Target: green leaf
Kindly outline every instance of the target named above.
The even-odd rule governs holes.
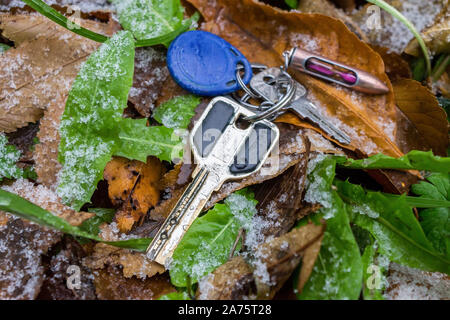
[[[179,0],[167,0],[163,1],[157,0],[110,0],[111,3],[115,4],[121,25],[126,30],[131,31],[137,40],[158,39],[158,43],[152,43],[152,45],[159,44],[167,44],[177,36],[183,32],[188,30],[192,23],[198,19],[198,15],[195,15],[189,19],[183,21],[183,17],[184,9]]]
[[[413,79],[419,82],[422,82],[426,77],[425,63],[425,59],[422,57],[418,58],[416,58],[411,64],[412,71],[413,75]]]
[[[160,296],[158,299],[159,300],[191,300],[187,292],[183,291],[184,292],[174,292]]]
[[[160,159],[170,161],[173,155],[179,155],[182,148],[179,137],[173,134],[173,129],[161,127],[147,127],[145,119],[136,120],[122,117],[123,111],[127,105],[128,94],[132,84],[134,65],[134,41],[130,32],[122,31],[115,35],[90,56],[80,71],[69,94],[60,127],[61,139],[58,159],[63,166],[58,193],[65,203],[78,210],[89,201],[97,186],[98,181],[102,179],[104,168],[113,155],[123,156],[131,159],[135,159],[145,162],[148,155],[158,156]]]
[[[445,255],[449,261],[450,259],[450,208],[448,207],[440,207],[421,210],[419,214],[420,215],[421,225],[427,237],[431,242],[434,248],[439,252]],[[426,179],[430,182],[421,182],[412,186],[412,192],[420,196],[419,199],[426,198],[436,199],[434,201],[440,201],[449,200],[450,196],[450,178],[449,174],[433,174]]]
[[[70,21],[63,15],[44,2],[40,0],[21,0],[33,9],[45,16],[56,23],[69,30],[77,34],[92,40],[103,43],[103,42],[107,41],[108,37],[94,32],[84,28]],[[68,27],[70,24],[71,28]]]
[[[337,180],[336,179],[335,184],[340,195],[348,205],[351,215],[351,219],[353,223],[369,231],[378,243],[380,253],[388,257],[391,261],[411,267],[427,271],[437,271],[449,274],[450,270],[450,261],[437,251],[433,247],[427,238],[420,224],[415,217],[410,206],[407,203],[404,197],[395,198],[387,197],[379,192],[366,192],[361,186]]]
[[[0,55],[6,51],[10,49],[10,46],[6,45],[7,44],[0,43]]]
[[[191,284],[195,283],[202,277],[213,271],[219,266],[227,261],[232,247],[237,237],[240,228],[249,226],[251,219],[256,212],[256,201],[253,194],[245,189],[234,193],[227,198],[223,204],[217,204],[203,216],[196,219],[186,233],[174,252],[172,262],[170,266],[170,275],[172,284],[178,287],[187,287],[187,277],[191,277]],[[236,250],[239,250],[239,245]]]
[[[75,210],[79,210],[83,204],[90,201],[90,198],[103,176],[103,169],[112,156],[118,139],[117,128],[122,120],[122,114],[127,105],[128,93],[132,84],[134,65],[134,41],[130,32],[122,31],[117,33],[90,56],[81,69],[73,84],[67,100],[66,107],[62,117],[60,128],[61,139],[59,150],[58,160],[63,166],[58,189],[58,193],[66,204],[72,206]]]
[[[298,297],[302,300],[349,299],[358,299],[362,286],[362,263],[359,248],[351,229],[346,211],[345,205],[336,192],[332,189],[331,182],[333,181],[336,163],[332,157],[319,156],[309,164],[307,189],[305,198],[309,202],[320,203],[323,207],[319,210],[325,219],[327,224],[321,248],[313,270],[302,292]]]
[[[8,140],[4,133],[0,133],[0,182],[3,178],[12,179],[16,179],[21,177],[25,174],[21,168],[18,168],[16,164],[20,158],[21,152],[17,150],[15,146],[8,144]]]
[[[99,226],[104,223],[108,223],[112,222],[113,219],[115,214],[115,210],[113,209],[95,208],[91,208],[87,210],[89,211],[88,212],[95,213],[95,216],[89,219],[84,221],[80,226],[79,228],[84,231],[94,235],[98,235],[100,231]]]
[[[179,129],[187,129],[191,119],[195,114],[195,109],[201,101],[200,97],[192,95],[182,95],[174,98],[166,102],[154,110],[153,114],[153,118],[166,127],[170,128]]]
[[[115,246],[144,252],[152,240],[148,238],[135,239],[120,241],[104,241],[95,234],[92,234],[81,228],[73,226],[63,219],[57,216],[19,196],[1,189],[0,190],[0,210],[5,211],[44,226],[75,236],[97,241],[106,243]]]
[[[297,9],[298,7],[298,0],[285,0],[285,2],[289,7],[293,9]]]
[[[407,203],[410,207],[421,208],[437,208],[442,207],[449,208],[450,206],[450,201],[444,200],[435,199],[426,197],[427,196],[421,197],[417,197],[401,195],[392,194],[386,193],[382,193],[387,197],[395,198],[404,197]]]
[[[424,170],[434,172],[443,172],[445,173],[450,172],[450,157],[444,157],[434,156],[431,151],[427,152],[414,150],[399,158],[395,158],[381,154],[378,154],[365,159],[357,160],[351,159],[344,156],[336,156],[335,158],[339,166],[351,169],[395,169],[418,170]]]
[[[148,155],[154,155],[162,160],[171,161],[174,159],[182,159],[183,144],[179,136],[175,134],[173,129],[160,126],[146,127],[147,119],[139,119],[137,120],[128,118],[122,120],[119,125],[119,141],[114,155],[121,156],[134,160],[144,161],[145,163]]]
[[[376,243],[372,243],[366,247],[362,256],[363,272],[363,296],[365,300],[385,300],[382,293],[384,289],[385,275],[386,270],[389,264],[389,259],[384,259],[386,263],[382,264],[378,263],[380,259],[376,259],[377,252],[377,248]],[[385,258],[380,256],[379,258]]]

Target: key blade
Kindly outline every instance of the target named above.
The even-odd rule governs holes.
[[[170,261],[174,251],[191,225],[201,212],[209,198],[216,189],[220,187],[223,182],[218,175],[205,168],[201,168],[195,176],[192,181],[168,216],[150,245],[147,250],[147,258],[160,264],[166,266]]]
[[[328,120],[324,116],[320,114],[318,109],[308,100],[304,98],[300,98],[292,102],[289,108],[292,111],[302,118],[309,120],[316,125],[326,133],[338,141],[343,144],[351,144],[351,139],[347,135],[337,128]]]

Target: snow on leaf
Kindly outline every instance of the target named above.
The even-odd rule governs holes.
[[[118,138],[117,129],[118,124],[122,119],[122,114],[127,105],[128,93],[132,83],[134,60],[134,41],[130,32],[125,31],[117,33],[92,54],[83,66],[74,83],[68,97],[60,128],[61,139],[58,160],[63,166],[60,177],[58,192],[64,202],[79,210],[84,203],[89,202],[92,194],[96,188],[97,182],[102,179],[104,167],[111,158]]]
[[[12,145],[8,145],[8,139],[2,132],[0,135],[0,182],[4,177],[9,179],[14,178],[18,178],[23,176],[23,170],[17,167],[16,164],[19,159],[21,155],[20,151],[16,149],[16,147]]]
[[[186,129],[188,126],[192,117],[196,114],[194,111],[200,102],[200,98],[196,96],[192,95],[185,95],[176,97],[162,104],[162,105],[155,109],[153,116],[158,122],[169,128],[180,129]]]
[[[253,194],[246,190],[242,190],[235,193],[226,199],[224,204],[217,204],[203,216],[195,220],[184,236],[182,240],[174,251],[173,258],[170,268],[170,273],[172,284],[179,287],[183,287],[187,286],[186,277],[190,275],[191,283],[195,283],[201,278],[211,272],[216,268],[227,261],[231,249],[241,227],[244,227],[250,223],[251,218],[256,212],[256,201]]]

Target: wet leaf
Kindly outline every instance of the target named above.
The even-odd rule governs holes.
[[[10,179],[14,178],[15,179],[22,177],[24,173],[21,168],[17,167],[17,163],[21,155],[21,151],[17,150],[15,146],[8,144],[8,140],[6,136],[2,133],[0,133],[0,182],[5,178]]]
[[[339,193],[349,205],[349,209],[352,214],[351,219],[353,223],[370,232],[378,243],[380,252],[392,261],[403,265],[428,271],[437,271],[450,274],[450,261],[443,255],[434,249],[431,243],[425,234],[421,226],[403,197],[396,199],[388,198],[377,192],[365,192],[361,186],[338,181],[336,183]]]
[[[450,210],[449,206],[443,206],[439,207],[425,209],[420,211],[419,215],[421,219],[420,223],[427,237],[431,242],[436,250],[445,255],[450,259]],[[420,196],[419,199],[433,199],[435,202],[441,200],[450,200],[450,174],[441,174],[433,174],[426,179],[429,181],[423,181],[412,186],[412,192]]]
[[[396,104],[402,111],[410,119],[436,155],[445,156],[448,144],[448,125],[447,116],[440,106],[435,96],[425,87],[413,80],[405,79],[393,83]]]
[[[444,157],[434,156],[432,152],[426,152],[413,150],[401,158],[393,158],[380,154],[361,160],[356,160],[339,156],[335,157],[339,165],[347,168],[356,169],[394,169],[417,170],[425,170],[433,172],[441,172],[446,173],[450,172],[450,158]]]

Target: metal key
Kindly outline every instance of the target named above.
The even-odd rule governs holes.
[[[232,100],[224,97],[217,97],[211,101],[203,114],[194,127],[190,135],[189,140],[197,166],[193,173],[193,179],[184,192],[154,238],[147,250],[147,257],[151,260],[167,266],[175,249],[190,226],[203,209],[206,203],[214,191],[218,191],[224,182],[228,180],[244,178],[259,170],[266,160],[279,139],[279,130],[274,124],[267,120],[263,120],[251,123],[244,129],[238,127],[239,119],[254,115],[254,113]]]
[[[350,144],[351,140],[347,135],[333,125],[327,118],[323,116],[314,104],[306,98],[307,92],[306,88],[295,80],[296,90],[294,98],[283,111],[287,109],[293,112],[302,118],[310,121],[321,129],[327,134],[343,144]],[[278,68],[268,68],[253,76],[249,86],[263,98],[268,101],[275,103],[279,100],[281,94],[278,85],[282,76],[282,71]]]

